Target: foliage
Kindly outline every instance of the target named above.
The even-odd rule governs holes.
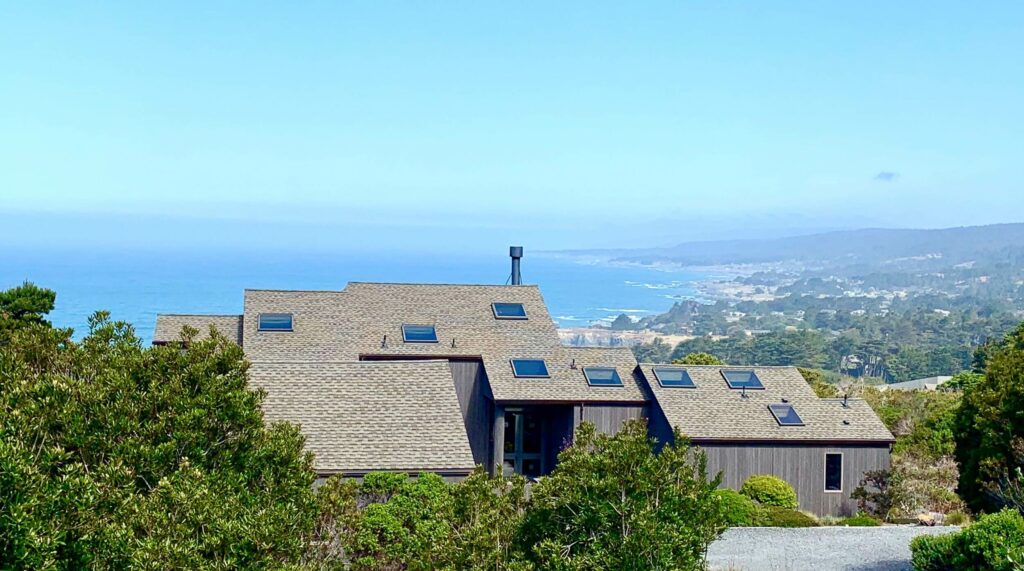
[[[862,510],[881,518],[897,518],[910,517],[923,511],[947,512],[964,508],[963,503],[956,494],[958,471],[953,459],[954,444],[953,429],[962,393],[954,391],[882,391],[866,388],[862,394],[879,417],[896,437],[890,470],[883,473],[868,473],[851,496],[858,499]]]
[[[984,380],[984,374],[971,371],[964,371],[955,375],[947,382],[939,386],[937,390],[944,392],[964,391],[971,388]]]
[[[818,521],[806,513],[792,509],[769,505],[761,508],[760,524],[764,526],[777,527],[795,528],[804,527],[814,527],[819,526]]]
[[[632,349],[637,362],[642,363],[664,363],[669,361],[672,351],[672,347],[661,338],[657,336],[651,343],[647,343],[636,345]]]
[[[788,482],[774,475],[752,475],[741,486],[740,492],[744,495],[764,506],[772,506],[791,509],[795,509],[798,505],[796,492]]]
[[[946,514],[944,522],[945,525],[956,526],[963,526],[970,523],[970,519],[969,515],[962,511],[957,510]]]
[[[31,313],[46,304],[17,305],[29,310],[0,346],[0,562],[13,569],[68,568],[266,568],[297,561],[303,549],[302,537],[313,524],[312,464],[297,428],[287,425],[265,425],[259,407],[263,396],[246,388],[246,367],[239,347],[218,335],[188,344],[144,349],[130,327],[98,313],[91,320],[89,334],[79,343],[72,341],[70,331],[52,329]]]
[[[541,569],[702,569],[704,555],[708,546],[726,527],[716,492],[721,477],[707,478],[705,456],[699,451],[690,449],[681,434],[676,434],[675,444],[667,444],[658,455],[654,453],[656,442],[648,438],[646,426],[642,421],[630,421],[614,436],[598,434],[588,422],[579,427],[573,445],[560,453],[557,469],[532,489],[533,498],[526,517],[522,545]]]
[[[863,513],[859,513],[846,519],[843,522],[844,525],[854,527],[867,527],[880,526],[882,521],[870,515]]]
[[[715,365],[722,366],[726,364],[726,363],[717,357],[708,353],[700,352],[688,354],[680,358],[674,359],[671,363],[679,365]]]
[[[957,571],[958,568],[954,565],[952,558],[957,540],[956,534],[943,534],[941,535],[921,535],[912,539],[910,546],[912,554],[912,566],[915,571]]]
[[[716,491],[715,494],[718,498],[720,502],[722,511],[726,524],[731,527],[741,527],[754,525],[757,520],[758,515],[758,507],[751,499],[735,490],[724,488]]]
[[[939,536],[921,536],[911,541],[912,561],[915,569],[919,571],[939,571],[963,569],[988,569],[998,571],[1010,571],[1018,567],[1015,563],[1024,552],[1024,517],[1015,510],[1008,509],[997,513],[982,516],[977,522],[958,533]]]
[[[974,512],[992,510],[1014,503],[1012,497],[1018,468],[1024,465],[1024,391],[1024,323],[1006,337],[1001,346],[990,352],[984,379],[966,389],[954,423],[956,460],[960,468],[959,492]]]
[[[14,330],[33,324],[49,326],[49,322],[45,321],[45,316],[54,308],[56,296],[54,291],[42,288],[26,281],[22,285],[0,292],[0,344],[4,344],[4,339]]]
[[[822,371],[816,369],[798,368],[799,372],[814,391],[819,398],[834,398],[840,396],[840,391],[837,386],[827,381]]]
[[[884,519],[888,519],[894,515],[894,508],[901,503],[898,495],[901,490],[899,483],[900,475],[896,474],[889,470],[875,470],[865,472],[858,486],[851,493],[851,499],[857,500],[860,512]]]

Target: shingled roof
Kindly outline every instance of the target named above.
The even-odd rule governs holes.
[[[181,340],[182,329],[186,326],[199,330],[195,340],[205,339],[209,334],[211,326],[227,338],[237,343],[241,343],[243,326],[243,320],[241,315],[205,315],[183,314],[158,314],[153,337],[153,344],[163,344]]]
[[[318,473],[343,473],[351,475],[376,470],[402,471],[414,473],[431,471],[455,474],[468,473],[475,465],[447,361],[386,361],[382,362],[255,362],[249,370],[251,384],[267,391],[263,407],[267,421],[286,421],[298,424],[306,439],[306,448],[314,453]]]
[[[670,365],[642,364],[640,369],[668,423],[696,442],[705,441],[821,441],[893,442],[893,436],[866,403],[859,399],[849,399],[845,408],[842,399],[820,399],[795,367],[752,367],[684,366],[697,387],[693,388],[662,387],[655,376],[653,369]],[[722,375],[723,370],[753,370],[764,386],[763,390],[742,390],[730,388]],[[783,404],[783,399],[794,407],[804,426],[780,426],[768,408],[769,404]]]
[[[245,320],[256,324],[259,313],[293,313],[293,331],[259,331],[254,327],[245,327],[243,342],[247,356],[254,361],[339,361],[398,357],[477,358],[483,360],[495,401],[643,402],[648,398],[631,373],[636,363],[628,349],[591,349],[582,351],[564,347],[537,286],[402,284],[353,282],[342,291],[245,290]],[[590,387],[581,371],[582,366],[617,366],[624,383],[622,387]],[[514,378],[509,359],[545,359],[551,378]],[[403,343],[402,324],[434,325],[438,338],[438,343]],[[528,319],[496,319],[491,304],[498,302],[522,303]]]

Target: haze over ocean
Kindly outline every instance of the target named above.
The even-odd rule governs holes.
[[[460,255],[458,251],[439,252],[435,255],[346,253],[255,253],[192,251],[154,252],[103,250],[81,251],[71,249],[38,251],[20,249],[0,251],[0,291],[28,280],[57,292],[56,309],[49,315],[54,325],[74,328],[79,339],[86,332],[88,316],[100,309],[110,310],[113,318],[131,322],[144,342],[150,342],[157,313],[241,314],[244,288],[316,289],[339,290],[349,281],[373,281],[504,284],[509,277],[509,261],[507,248],[490,256]],[[523,283],[539,285],[554,319],[562,327],[581,326],[625,313],[634,317],[666,311],[676,299],[696,297],[695,282],[708,276],[692,270],[651,268],[590,263],[527,251],[523,261]]]

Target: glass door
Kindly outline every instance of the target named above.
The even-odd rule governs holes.
[[[505,416],[504,470],[506,474],[515,473],[530,477],[537,477],[543,473],[542,458],[542,434],[541,421],[535,412],[524,409],[506,409]]]

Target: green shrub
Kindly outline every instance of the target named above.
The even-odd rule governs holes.
[[[962,526],[970,523],[970,517],[965,512],[957,510],[947,514],[944,523],[951,526]]]
[[[912,566],[915,571],[953,571],[957,568],[952,563],[957,534],[945,534],[943,535],[922,535],[914,538],[911,542],[910,546],[912,554]]]
[[[1008,558],[1009,553],[1024,547],[1024,517],[1015,510],[1007,509],[1000,512],[983,516],[975,523],[958,534],[958,542],[963,557],[957,560],[961,568],[980,568],[1009,571],[1013,568]]]
[[[731,527],[735,527],[750,526],[755,524],[758,514],[758,508],[751,499],[732,489],[719,489],[714,493],[720,502],[723,514],[727,525]]]
[[[742,485],[740,492],[744,495],[764,506],[772,506],[791,509],[796,509],[798,505],[796,491],[784,480],[774,475],[752,475]]]
[[[1008,509],[998,513],[982,516],[977,522],[958,533],[939,536],[923,536],[915,539],[911,544],[913,566],[918,571],[942,571],[960,569],[986,569],[996,571],[1012,571],[1015,567],[1014,561],[1024,550],[1024,519],[1018,511]]]
[[[867,514],[861,513],[846,519],[841,524],[854,527],[864,527],[879,526],[881,525],[881,521]]]
[[[783,508],[775,506],[765,506],[759,510],[761,514],[757,521],[761,526],[794,528],[801,527],[816,527],[820,525],[817,520],[807,514],[793,509]]]

